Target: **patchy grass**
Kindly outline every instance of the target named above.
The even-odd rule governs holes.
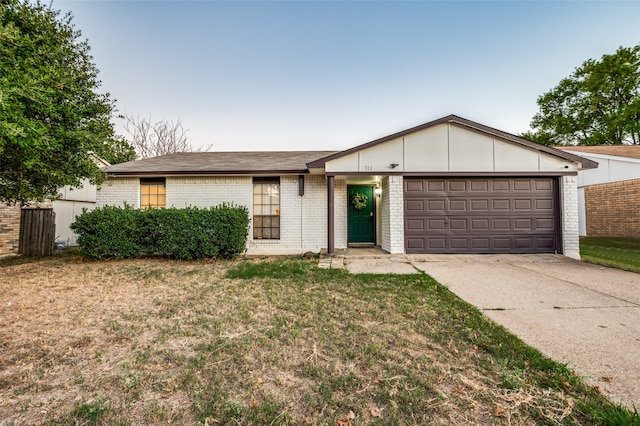
[[[281,259],[205,263],[144,260],[89,262],[70,256],[35,262],[0,262],[0,299],[0,419],[18,424],[235,424],[483,424],[640,424],[638,416],[609,402],[587,386],[566,367],[549,360],[494,323],[426,275],[350,275],[341,270],[319,270],[313,261]]]
[[[602,237],[584,237],[580,239],[580,250],[582,261],[601,265],[640,273],[640,238],[624,238]]]

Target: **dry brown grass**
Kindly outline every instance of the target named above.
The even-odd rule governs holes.
[[[72,258],[0,265],[0,424],[302,424],[492,424],[581,423],[585,416],[574,409],[581,394],[566,395],[561,386],[540,386],[539,382],[556,380],[526,363],[501,359],[502,342],[493,342],[490,336],[471,328],[476,314],[445,307],[452,296],[428,277],[353,277],[338,271],[321,271],[308,262],[274,263],[275,277],[226,278],[226,272],[258,261],[208,262],[174,262],[155,259],[97,262]],[[497,345],[495,351],[482,345]]]

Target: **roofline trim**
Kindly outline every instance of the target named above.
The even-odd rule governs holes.
[[[301,169],[299,170],[279,170],[249,171],[245,170],[233,171],[148,171],[114,172],[109,172],[107,173],[109,177],[128,176],[155,176],[159,175],[166,176],[214,176],[227,175],[225,176],[238,175],[290,175],[309,174],[308,169]]]
[[[564,171],[554,172],[550,171],[536,172],[525,171],[517,172],[512,171],[498,172],[486,171],[488,172],[474,172],[389,172],[385,173],[365,172],[329,172],[325,175],[334,177],[341,176],[395,176],[418,177],[450,177],[448,178],[463,177],[465,178],[472,177],[556,177],[577,175],[578,171]]]

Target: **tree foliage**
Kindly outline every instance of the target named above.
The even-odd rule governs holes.
[[[77,187],[86,177],[93,183],[99,183],[104,176],[92,159],[90,152],[111,162],[127,161],[133,158],[133,151],[122,138],[116,137],[111,120],[114,110],[114,103],[109,94],[99,92],[98,69],[92,61],[88,41],[80,39],[81,33],[73,27],[71,14],[63,14],[41,3],[24,0],[1,0],[0,5],[0,201],[23,204],[31,201],[57,197],[59,188],[65,185]]]
[[[122,118],[125,120],[124,127],[126,131],[129,135],[130,143],[134,148],[137,154],[137,158],[141,159],[148,158],[180,152],[207,151],[210,146],[205,149],[195,149],[192,145],[187,135],[188,130],[184,128],[180,119],[173,121],[161,120],[156,122],[152,122],[151,118],[127,115]]]
[[[640,144],[640,45],[629,48],[620,47],[614,54],[602,56],[600,60],[589,59],[574,71],[572,75],[561,80],[555,88],[539,97],[537,101],[540,110],[533,118],[531,124],[533,131],[522,135],[536,141],[551,145],[605,145]]]

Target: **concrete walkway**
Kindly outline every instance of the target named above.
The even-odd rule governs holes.
[[[414,273],[424,271],[457,295],[485,312],[487,316],[554,360],[564,363],[584,377],[590,385],[599,387],[603,394],[615,402],[640,409],[640,274],[591,265],[558,255],[385,255],[378,252],[360,252],[354,250],[343,254],[345,267],[352,273]]]

